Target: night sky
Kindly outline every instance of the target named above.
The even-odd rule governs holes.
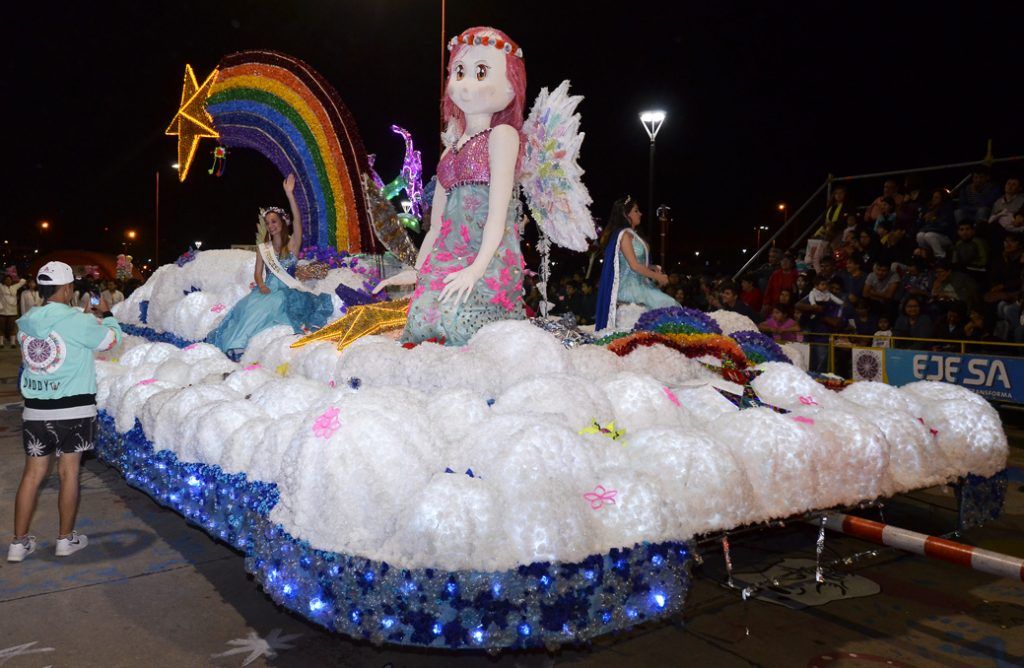
[[[837,2],[712,3],[476,2],[448,1],[446,38],[472,25],[492,25],[506,31],[525,50],[530,102],[539,90],[568,78],[585,99],[580,109],[586,134],[582,160],[597,219],[604,219],[613,200],[629,192],[646,204],[648,141],[636,115],[644,108],[663,108],[669,115],[657,140],[657,202],[672,206],[675,218],[670,235],[672,261],[692,257],[695,249],[722,259],[724,268],[738,268],[741,247],[752,247],[756,223],[781,224],[777,202],[798,206],[830,173],[847,174],[982,159],[989,137],[998,156],[1024,153],[1024,93],[1019,2],[965,4]],[[440,3],[424,0],[249,2],[18,3],[6,19],[6,149],[14,178],[8,180],[4,236],[27,247],[119,250],[129,227],[141,235],[132,250],[138,260],[153,256],[154,172],[161,171],[161,259],[172,261],[196,238],[207,248],[252,241],[258,206],[284,203],[279,174],[256,152],[233,151],[222,178],[207,176],[214,141],[204,140],[187,183],[179,184],[170,165],[176,160],[176,139],[163,134],[177,107],[185,63],[191,63],[202,80],[227,53],[254,48],[276,49],[307,61],[334,85],[353,114],[368,150],[378,155],[377,169],[387,181],[397,174],[404,146],[387,128],[395,122],[411,130],[423,154],[426,176],[432,175],[438,158]],[[880,189],[875,181],[853,195],[864,204]],[[53,224],[46,234],[37,229],[44,218]]]

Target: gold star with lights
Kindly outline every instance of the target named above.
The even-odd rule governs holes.
[[[180,106],[166,131],[167,135],[178,136],[178,161],[179,181],[184,181],[187,175],[200,139],[204,137],[218,138],[219,134],[213,127],[213,119],[206,109],[206,102],[215,81],[218,70],[214,69],[200,86],[190,65],[186,66]]]
[[[410,298],[355,306],[350,308],[345,316],[325,327],[293,343],[291,348],[298,348],[313,342],[327,340],[336,342],[338,351],[344,350],[349,345],[361,337],[374,335],[402,328],[406,323],[406,315]]]

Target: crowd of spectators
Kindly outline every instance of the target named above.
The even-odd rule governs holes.
[[[941,349],[953,346],[951,340],[1024,342],[1022,275],[1024,268],[1024,197],[1017,175],[994,184],[987,169],[979,166],[955,199],[944,188],[925,189],[917,177],[909,177],[901,188],[895,180],[884,181],[881,194],[861,210],[848,201],[845,187],[835,187],[822,225],[813,238],[821,247],[814,267],[771,248],[767,262],[742,280],[748,304],[764,319],[760,328],[778,338],[794,336],[791,327],[779,327],[792,317],[807,343],[822,344],[833,334],[849,335],[845,341],[889,346],[895,337],[896,346]],[[811,363],[814,370],[824,370],[828,348],[812,344]]]
[[[826,371],[830,336],[848,344],[960,350],[952,341],[1024,342],[1022,274],[1024,267],[1024,195],[1017,175],[993,182],[986,167],[978,167],[954,198],[945,188],[927,188],[917,176],[909,176],[902,185],[891,179],[885,181],[878,196],[865,206],[856,207],[844,186],[835,186],[821,226],[812,237],[822,249],[813,263],[805,263],[806,254],[792,255],[771,247],[765,264],[742,276],[737,284],[722,276],[668,274],[669,282],[662,289],[683,305],[707,311],[728,309],[751,317],[762,331],[781,341],[811,342],[811,369]],[[596,282],[578,273],[553,279],[549,294],[553,315],[573,313],[580,324],[592,324],[596,303]],[[533,281],[527,283],[527,306],[539,314],[540,295]]]

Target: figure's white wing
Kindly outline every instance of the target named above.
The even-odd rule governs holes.
[[[583,96],[569,96],[569,81],[565,80],[550,93],[546,87],[542,89],[522,128],[525,144],[520,180],[531,211],[539,227],[559,246],[578,251],[587,250],[588,240],[596,237],[595,224],[588,208],[592,200],[581,179],[583,172],[577,161],[584,136],[579,130],[581,116],[575,111]]]

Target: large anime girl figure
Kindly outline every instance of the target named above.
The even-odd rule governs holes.
[[[521,184],[538,225],[555,243],[581,251],[595,232],[587,207],[591,199],[579,179],[582,172],[576,162],[583,135],[578,133],[579,117],[574,111],[582,97],[568,96],[568,80],[550,93],[544,88],[524,123],[526,76],[522,50],[498,29],[477,26],[449,41],[448,79],[442,113],[447,127],[444,150],[437,169],[438,184],[431,209],[431,225],[418,254],[416,266],[378,284],[376,291],[388,285],[415,284],[402,341],[442,340],[448,345],[464,345],[480,327],[498,320],[523,318],[523,259],[520,247],[520,207],[517,189]]]
[[[441,109],[450,135],[457,139],[443,152],[437,170],[438,183],[433,200],[430,228],[418,254],[415,273],[405,271],[381,285],[415,282],[402,341],[413,342],[435,339],[450,345],[464,345],[481,326],[497,320],[523,318],[523,261],[520,245],[520,210],[518,197],[513,197],[520,154],[526,75],[521,50],[500,31],[489,28],[473,28],[462,33],[450,47],[447,90]]]

